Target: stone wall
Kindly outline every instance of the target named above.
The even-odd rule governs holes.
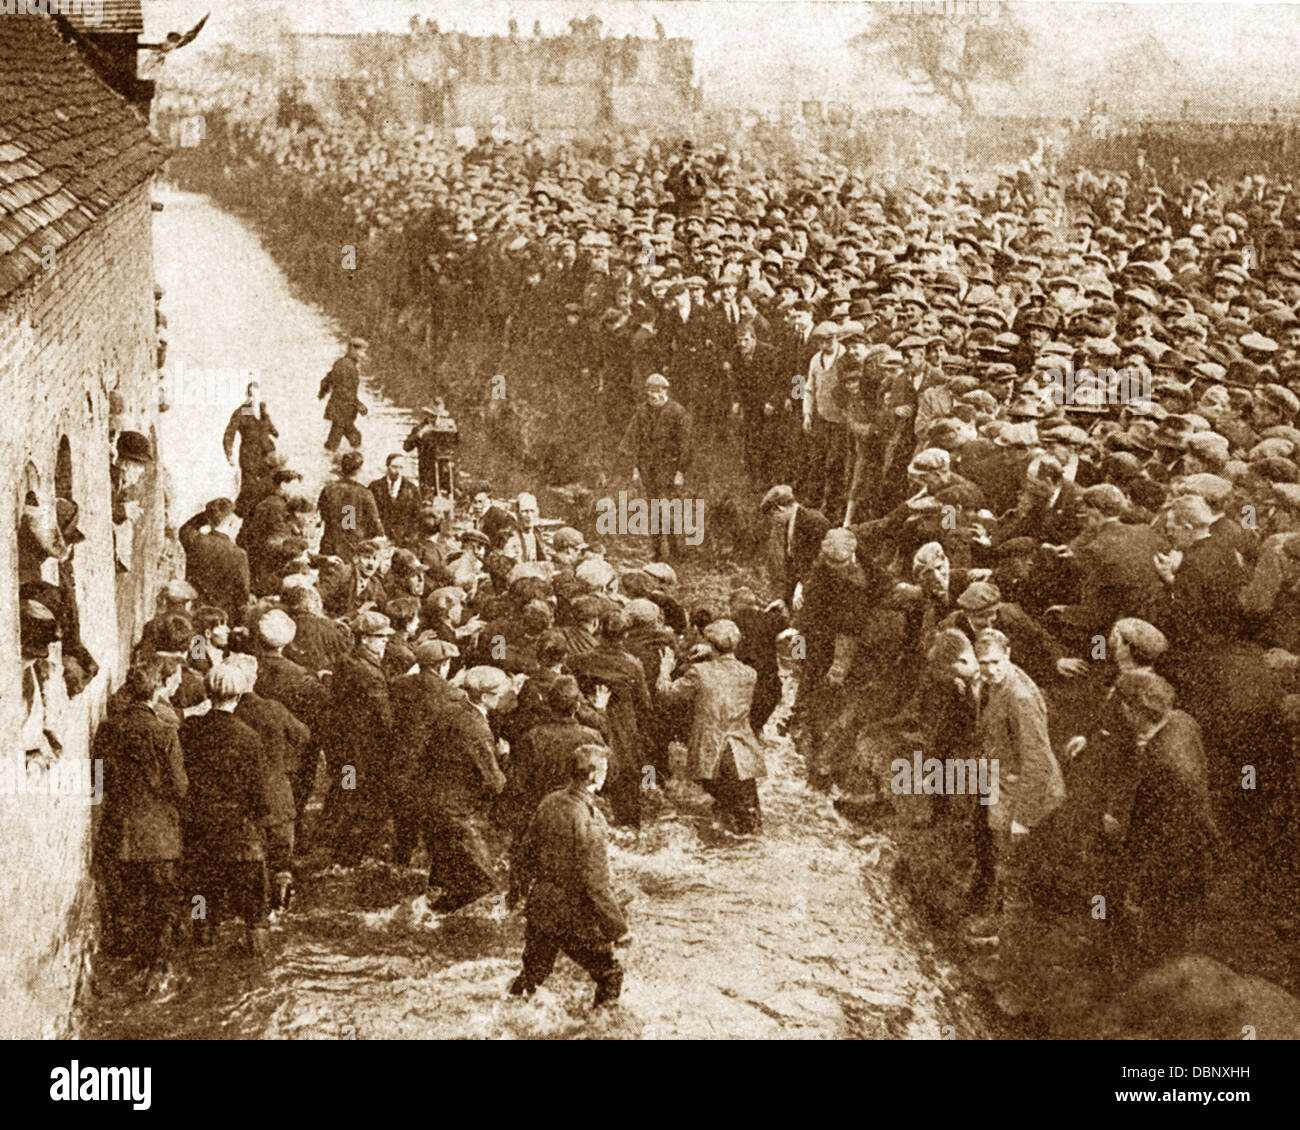
[[[102,667],[86,691],[68,702],[57,672],[48,684],[54,691],[46,722],[62,744],[62,761],[88,758],[90,739],[110,690],[120,682],[134,637],[153,609],[165,546],[163,490],[153,490],[135,535],[133,569],[120,575],[116,570],[111,517],[108,428],[109,390],[116,388],[126,404],[123,426],[156,436],[158,387],[156,375],[150,185],[140,185],[19,289],[0,301],[0,557],[0,733],[6,735],[2,781],[10,781],[23,756],[19,741],[23,709],[17,590],[17,519],[27,487],[36,483],[44,502],[53,499],[62,446],[73,498],[80,506],[80,527],[86,536],[73,555],[83,641]],[[66,1034],[94,927],[94,902],[88,867],[96,809],[81,798],[0,794],[0,1038],[44,1038]]]

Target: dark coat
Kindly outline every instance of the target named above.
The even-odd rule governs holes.
[[[248,557],[227,535],[214,531],[206,533],[199,532],[207,519],[201,513],[187,521],[177,534],[186,555],[186,578],[198,592],[205,603],[225,610],[232,624],[238,622],[250,596],[250,575]]]
[[[378,570],[358,588],[361,579],[355,563],[346,569],[338,569],[328,577],[322,576],[318,587],[321,594],[323,606],[327,613],[339,617],[349,617],[358,611],[364,604],[371,603],[381,612],[390,598]]]
[[[783,597],[789,605],[792,601],[797,583],[806,580],[819,553],[822,540],[830,527],[830,523],[820,511],[798,504],[796,511],[792,538],[787,541],[785,527],[774,532],[782,577]]]
[[[567,657],[567,664],[586,694],[591,694],[599,683],[609,688],[610,698],[606,708],[612,753],[604,792],[612,798],[620,798],[620,804],[639,792],[642,767],[648,763],[647,731],[651,716],[651,701],[643,668],[637,659],[617,645],[602,642],[595,650]],[[616,810],[617,819],[631,814]]]
[[[390,494],[387,476],[381,476],[370,483],[369,488],[375,500],[380,520],[389,540],[400,547],[418,540],[421,530],[420,512],[422,501],[419,486],[402,476],[396,500]]]
[[[566,786],[569,780],[568,755],[580,746],[590,744],[604,746],[605,742],[601,734],[571,718],[553,718],[531,727],[512,751],[506,787],[501,797],[500,818],[502,823],[517,835],[523,833],[542,800],[551,793]]]
[[[505,785],[506,780],[496,760],[496,743],[485,717],[465,696],[439,711],[431,721],[424,750],[424,774],[434,805],[445,812],[466,815],[486,813]]]
[[[527,895],[526,916],[531,924],[551,936],[569,941],[576,946],[602,945],[622,937],[628,930],[622,910],[611,893],[606,848],[609,831],[590,794],[582,787],[572,786],[550,794],[541,802],[523,838],[512,854],[512,876]]]
[[[311,730],[278,701],[251,693],[243,695],[234,713],[235,718],[248,724],[261,738],[262,754],[259,767],[267,813],[263,821],[269,826],[293,821],[297,815],[289,776],[296,773],[311,737]]]
[[[777,411],[783,410],[783,403],[788,400],[794,384],[780,366],[780,358],[775,348],[760,341],[748,358],[738,350],[733,350],[730,360],[737,399],[742,406],[747,422],[752,424],[762,420],[765,405],[770,404]]]
[[[276,569],[280,562],[272,542],[297,532],[289,516],[287,499],[277,491],[259,501],[239,531],[236,542],[248,554],[252,591],[260,595],[276,595],[280,592],[281,578]]]
[[[261,770],[263,752],[261,740],[251,727],[227,712],[214,709],[205,714],[185,718],[179,732],[190,786],[184,828],[185,856],[231,860],[257,860],[265,858],[262,824],[269,813]]]
[[[284,648],[285,657],[312,673],[336,670],[340,661],[352,651],[353,645],[352,633],[346,626],[324,616],[306,611],[292,613],[297,629],[294,640]]]
[[[1140,618],[1158,626],[1168,625],[1168,590],[1154,564],[1154,557],[1165,550],[1161,537],[1148,526],[1131,524],[1112,519],[1104,521],[1095,529],[1080,536],[1073,545],[1081,576],[1080,597],[1074,621],[1090,633],[1106,633],[1116,620],[1128,616]]]
[[[1209,645],[1240,637],[1243,614],[1237,598],[1250,577],[1240,542],[1221,534],[1213,534],[1186,549],[1171,586],[1167,628],[1173,647],[1181,649]]]
[[[264,401],[256,407],[247,403],[235,409],[230,418],[224,433],[222,443],[227,459],[231,457],[236,436],[240,438],[239,465],[244,475],[260,475],[265,468],[267,455],[275,450],[275,439],[280,434],[268,415]]]
[[[620,449],[632,459],[633,466],[638,469],[648,489],[670,484],[677,472],[686,473],[691,457],[691,423],[689,414],[683,406],[672,400],[658,409],[644,403],[638,407],[621,442]]]
[[[1159,889],[1190,874],[1207,875],[1218,836],[1208,792],[1206,758],[1198,725],[1185,711],[1173,710],[1163,726],[1137,753],[1134,764],[1139,777],[1124,844],[1124,866],[1127,893],[1139,904],[1153,900]]]
[[[323,528],[319,551],[322,555],[335,556],[350,562],[359,543],[385,534],[374,495],[362,484],[350,479],[335,479],[322,486],[317,505]]]
[[[156,861],[180,859],[182,852],[180,807],[189,786],[176,729],[164,721],[146,702],[132,702],[107,717],[96,734],[94,757],[103,759],[104,843],[110,847],[117,859],[125,861]]]
[[[353,764],[357,772],[356,791],[374,784],[380,784],[387,769],[393,729],[393,718],[387,680],[382,669],[358,649],[342,659],[334,673],[331,687],[332,703],[331,737],[341,763]]]
[[[324,419],[347,426],[353,423],[361,407],[358,396],[360,380],[358,367],[354,359],[344,356],[337,360],[322,382],[318,391],[318,399],[329,398],[324,414]]]
[[[776,610],[742,609],[731,616],[741,631],[741,639],[736,651],[736,657],[757,672],[757,679],[750,719],[756,733],[760,731],[781,699],[781,686],[776,638],[785,626],[785,618]]]
[[[277,701],[286,707],[297,720],[319,735],[326,721],[330,695],[315,674],[282,655],[264,654],[260,660],[258,675],[254,690],[257,695]]]

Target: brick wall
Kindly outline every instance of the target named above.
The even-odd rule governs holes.
[[[64,759],[88,757],[89,740],[109,690],[120,682],[137,629],[151,613],[160,577],[164,540],[162,491],[154,492],[136,535],[134,570],[119,576],[115,568],[111,522],[108,435],[109,390],[116,388],[126,401],[125,427],[155,435],[158,397],[154,357],[154,304],[150,193],[142,184],[17,291],[0,301],[0,606],[0,732],[9,737],[2,756],[22,758],[16,742],[22,716],[15,524],[31,462],[46,499],[53,498],[60,441],[67,436],[71,454],[72,495],[81,507],[80,527],[87,538],[73,552],[83,640],[102,668],[93,684],[72,702],[54,700],[50,727],[61,738]],[[69,1032],[72,1007],[93,932],[93,894],[87,867],[96,808],[77,798],[0,795],[0,1038],[40,1038]]]

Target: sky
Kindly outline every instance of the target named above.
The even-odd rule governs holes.
[[[295,30],[317,32],[404,31],[412,15],[437,20],[441,28],[475,34],[504,34],[512,16],[525,36],[539,20],[546,33],[565,31],[570,18],[598,15],[608,34],[654,37],[657,17],[669,35],[693,39],[696,73],[707,98],[735,106],[819,98],[865,105],[926,104],[909,97],[910,86],[880,60],[865,64],[846,43],[870,24],[872,4],[842,0],[351,0],[203,0],[144,0],[147,32],[152,36],[191,26],[208,8],[217,8],[191,52],[228,41],[257,42],[274,22],[267,15],[278,8]],[[1011,5],[1031,37],[1030,66],[1013,88],[985,93],[988,109],[1031,114],[1080,114],[1092,95],[1120,113],[1176,117],[1185,98],[1209,113],[1241,115],[1253,107],[1261,120],[1274,103],[1300,116],[1300,90],[1294,90],[1290,75],[1300,54],[1300,5],[1252,3],[1174,3],[1093,4],[1041,1]]]

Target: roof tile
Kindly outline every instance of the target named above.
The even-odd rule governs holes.
[[[86,229],[120,199],[155,172],[166,156],[136,112],[98,77],[73,46],[65,43],[48,17],[15,15],[0,19],[0,297],[7,294],[31,276],[41,260],[33,248],[61,245]],[[104,0],[104,21],[93,25],[74,18],[70,21],[88,31],[141,31],[139,0]]]

